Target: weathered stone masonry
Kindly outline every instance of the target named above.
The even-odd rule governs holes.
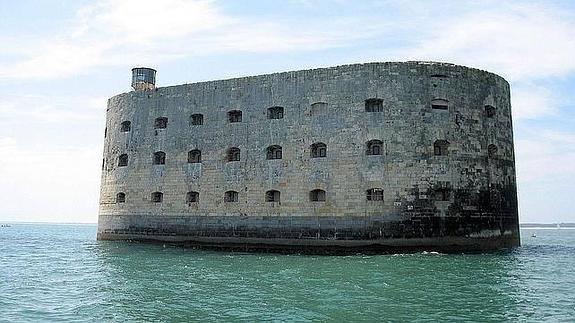
[[[160,240],[212,247],[320,252],[381,252],[403,250],[477,251],[519,245],[518,219],[509,85],[503,78],[488,72],[444,63],[406,62],[359,64],[189,84],[159,88],[147,87],[111,98],[108,102],[98,235],[98,239]]]

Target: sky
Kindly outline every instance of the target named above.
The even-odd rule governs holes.
[[[158,69],[157,84],[162,86],[268,73],[364,62],[421,60],[448,62],[487,70],[505,77],[511,83],[514,134],[521,222],[575,222],[575,133],[575,1],[518,1],[490,0],[472,1],[280,0],[213,0],[113,0],[0,0],[0,174],[0,221],[96,223],[97,217],[107,98],[130,90],[131,67],[146,66]]]

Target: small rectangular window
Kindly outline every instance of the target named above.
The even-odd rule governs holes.
[[[226,202],[238,202],[238,193],[235,191],[227,191],[226,193],[225,191],[224,200]]]
[[[199,193],[197,192],[191,191],[193,192],[188,192],[186,196],[186,203],[197,203],[199,200]]]
[[[131,122],[129,121],[125,121],[121,123],[121,132],[129,132],[131,129]]]
[[[193,114],[191,117],[191,124],[194,125],[203,125],[203,115],[201,114]]]
[[[367,190],[366,195],[366,199],[369,201],[383,201],[384,196],[383,193],[383,189],[377,188],[373,188],[375,189],[371,189]]]
[[[277,106],[275,107],[268,108],[268,119],[282,119],[284,115],[284,108],[282,107]]]
[[[485,113],[488,118],[491,118],[495,117],[496,113],[496,109],[495,107],[490,105],[486,105],[485,108]]]
[[[449,201],[450,199],[450,190],[446,188],[439,188],[441,189],[436,189],[434,193],[434,199],[437,201]]]
[[[373,99],[367,99],[365,102],[365,111],[368,112],[383,112],[383,100],[381,99],[371,98]]]
[[[154,192],[153,194],[152,192],[151,198],[152,202],[157,203],[161,203],[163,200],[163,193],[159,192]]]
[[[167,128],[168,118],[164,117],[160,117],[155,120],[154,127],[156,129],[163,129]]]
[[[443,99],[435,99],[431,101],[431,105],[432,109],[443,110],[448,110],[448,101]]]
[[[324,102],[316,102],[312,104],[311,105],[311,115],[319,115],[326,114],[328,111],[328,104]]]
[[[231,123],[235,123],[242,122],[242,111],[237,110],[233,110],[228,112],[228,121]]]

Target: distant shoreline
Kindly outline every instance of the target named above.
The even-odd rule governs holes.
[[[18,221],[0,221],[0,224],[11,224],[9,225],[16,224],[37,224],[56,225],[97,225],[97,223],[95,222],[38,222]]]
[[[563,228],[567,229],[568,228],[575,228],[575,223],[520,223],[520,228],[546,228],[550,229]]]

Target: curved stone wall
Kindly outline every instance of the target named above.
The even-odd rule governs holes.
[[[119,94],[108,101],[98,235],[99,239],[163,240],[218,247],[289,249],[320,251],[339,249],[384,251],[397,249],[480,250],[519,245],[519,238],[509,84],[502,78],[489,72],[443,63],[408,62],[359,64],[189,84]],[[229,161],[229,148],[240,148],[239,161]],[[325,201],[311,201],[319,197],[312,190],[325,190]],[[165,164],[153,157],[156,152],[165,152]],[[316,143],[326,144],[324,152],[312,151]],[[232,203],[225,198],[227,191],[237,192]],[[281,159],[276,147],[271,156],[267,148],[272,146],[281,146]],[[188,159],[191,150],[202,152],[198,160],[197,152]],[[279,193],[265,195],[271,189]]]

